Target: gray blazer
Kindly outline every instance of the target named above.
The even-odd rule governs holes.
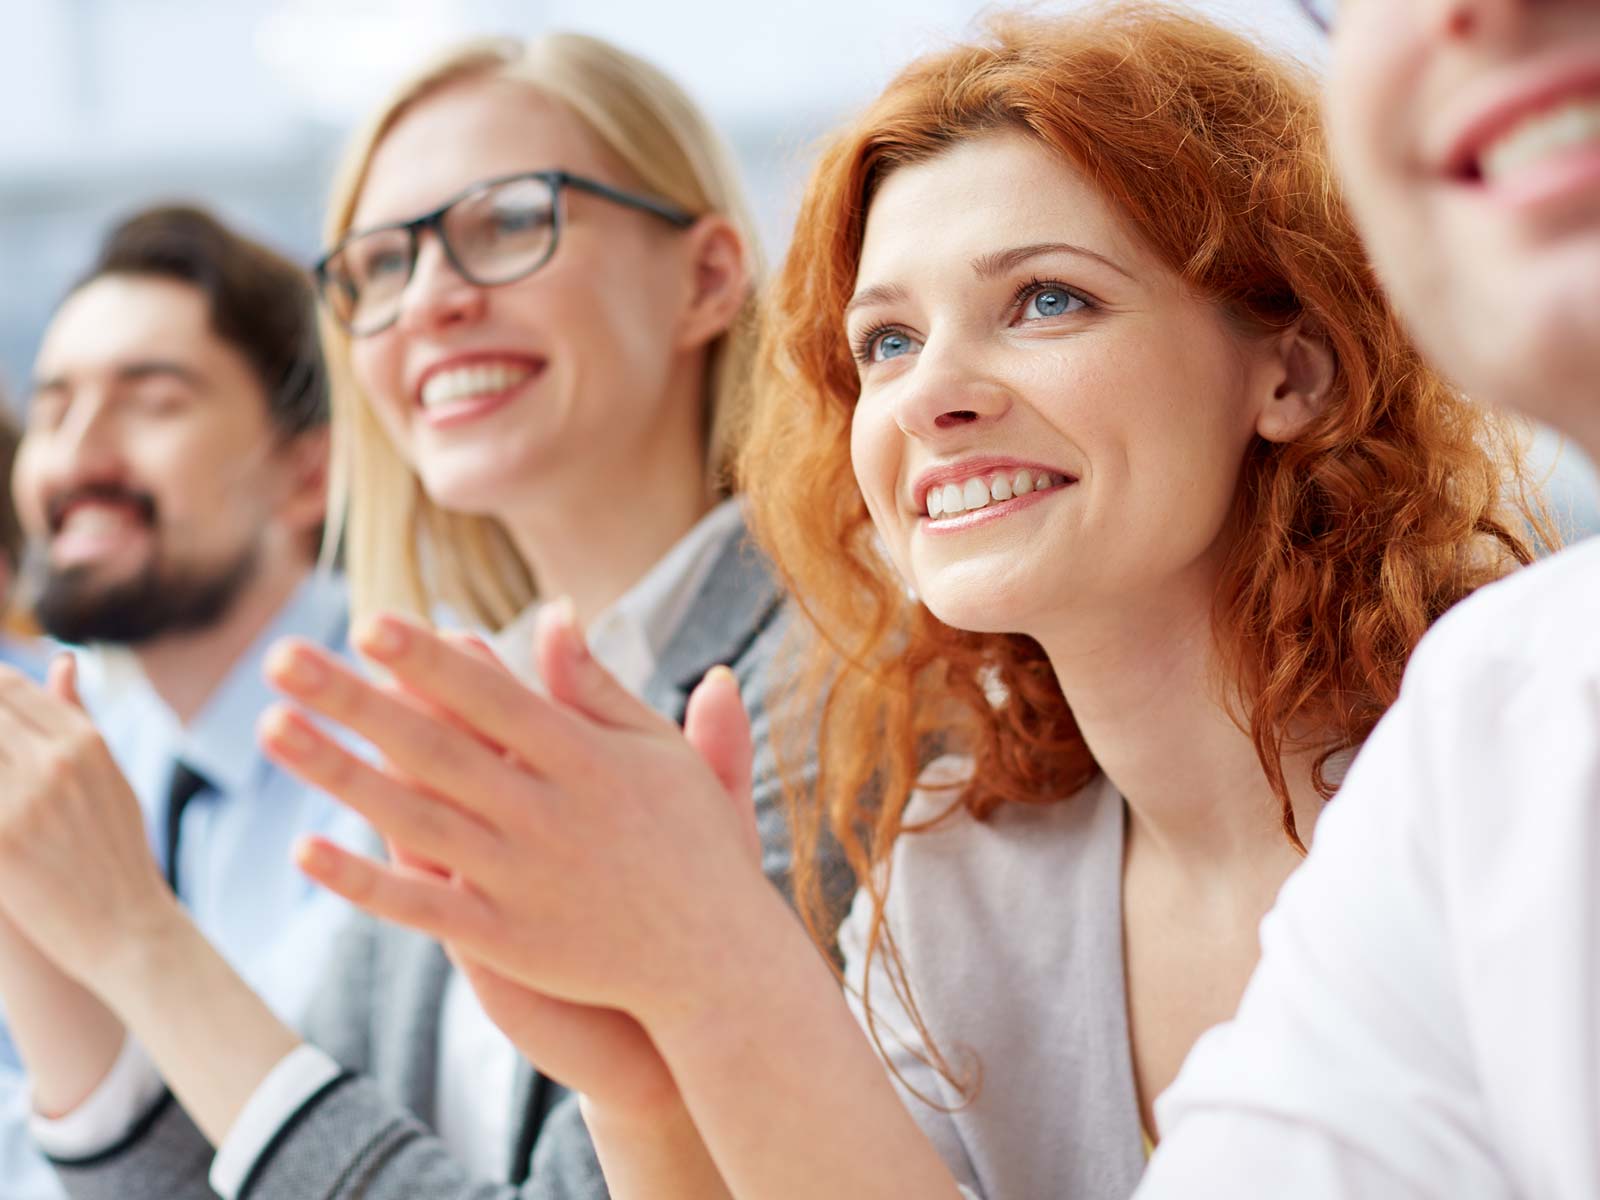
[[[248,1200],[598,1200],[608,1194],[574,1095],[527,1068],[519,1079],[520,1133],[504,1178],[472,1178],[432,1132],[443,997],[452,968],[436,941],[361,917],[345,930],[331,957],[332,969],[305,1024],[306,1039],[328,1051],[347,1072],[304,1104],[263,1153],[240,1195]],[[683,626],[665,650],[644,694],[650,705],[682,722],[688,694],[711,665],[728,664],[739,679],[755,732],[755,802],[767,877],[786,887],[790,842],[769,735],[768,699],[781,681],[780,647],[791,628],[791,613],[764,558],[748,543],[742,526],[725,544]],[[87,1161],[55,1163],[71,1200],[206,1200],[214,1196],[206,1181],[214,1150],[170,1094],[116,1147]],[[829,890],[840,899],[850,894],[850,878],[836,854]]]
[[[980,1072],[977,1094],[970,1104],[915,1052],[923,1043],[875,955],[869,994],[888,1063],[898,1070],[901,1097],[970,1200],[1128,1200],[1145,1167],[1126,1012],[1121,901],[1124,804],[1110,783],[1100,776],[1079,794],[1053,805],[1006,805],[981,824],[960,811],[930,831],[905,834],[895,843],[886,917],[905,965],[912,996],[935,1045],[958,1071]],[[872,906],[863,892],[839,934],[848,981],[860,989]],[[907,813],[907,822],[932,819],[949,806],[951,793],[918,793]]]

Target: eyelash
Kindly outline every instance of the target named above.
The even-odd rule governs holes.
[[[1013,309],[1020,309],[1036,294],[1047,291],[1059,291],[1077,300],[1088,310],[1097,309],[1100,304],[1085,292],[1057,281],[1035,277],[1017,287],[1013,296],[1012,305]]]
[[[1019,286],[1013,294],[1010,307],[1014,310],[1024,307],[1027,301],[1040,292],[1049,291],[1060,291],[1076,299],[1089,311],[1099,308],[1098,302],[1082,291],[1059,282],[1038,277],[1034,277]],[[857,364],[866,365],[871,362],[871,354],[877,339],[888,333],[903,332],[898,326],[891,324],[881,324],[868,328],[851,341],[851,349]]]

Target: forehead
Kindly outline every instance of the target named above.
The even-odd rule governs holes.
[[[37,377],[51,377],[113,370],[130,361],[158,359],[196,366],[197,370],[232,356],[232,351],[211,329],[207,299],[197,288],[177,280],[113,275],[94,280],[70,295],[51,320],[34,365]]]
[[[618,173],[610,156],[571,110],[524,83],[500,77],[454,83],[416,102],[390,129],[373,153],[352,222],[354,229],[404,219],[438,206],[466,188],[485,179],[531,170],[561,168],[580,174],[615,178]]]
[[[869,209],[857,278],[862,285],[901,278],[920,266],[957,259],[964,261],[1016,245],[1060,241],[1082,245],[1130,267],[1156,265],[1119,214],[1074,166],[1036,139],[1021,133],[1005,132],[963,142],[929,160],[897,169],[884,180]]]

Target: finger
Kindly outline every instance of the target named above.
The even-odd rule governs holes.
[[[534,635],[534,651],[539,675],[552,697],[606,727],[647,732],[659,732],[673,729],[672,723],[633,695],[594,659],[577,625],[571,601],[563,598],[546,606],[537,617]]]
[[[444,631],[440,634],[444,640],[473,654],[485,662],[511,674],[510,669],[489,644],[476,634],[464,631]]]
[[[280,703],[266,710],[258,724],[258,738],[268,757],[304,782],[329,794],[364,818],[383,835],[452,868],[480,868],[498,846],[495,833],[479,816],[405,785],[351,753],[301,714]]]
[[[530,1061],[537,1063],[542,1071],[567,1086],[613,1073],[610,1068],[644,1056],[657,1057],[648,1035],[636,1020],[621,1011],[573,1003],[522,986],[452,947],[449,956],[470,984],[486,1014]]]
[[[399,869],[418,872],[446,879],[452,878],[453,874],[449,868],[405,847],[391,839],[385,839],[385,846],[390,862]]]
[[[297,867],[311,880],[377,918],[418,930],[441,941],[459,940],[467,945],[482,942],[492,914],[479,894],[431,875],[408,872],[354,853],[325,838],[312,836],[299,839],[292,850]]]
[[[69,652],[62,652],[55,655],[49,664],[47,678],[48,690],[59,699],[80,710],[85,709],[78,690],[78,666],[76,656]]]
[[[404,687],[450,712],[488,741],[502,746],[537,773],[566,778],[587,773],[597,752],[592,739],[592,726],[547,697],[538,694],[513,677],[501,664],[492,665],[473,653],[408,619],[386,614],[363,623],[352,639],[361,653],[387,669]]]
[[[10,711],[24,728],[34,733],[52,736],[69,736],[84,732],[84,718],[82,713],[25,675],[9,667],[0,665],[0,706]]]
[[[716,775],[739,814],[748,846],[759,855],[760,843],[752,800],[753,741],[748,715],[743,705],[736,677],[726,666],[716,666],[707,674],[689,697],[683,734]]]
[[[264,671],[269,681],[301,705],[362,736],[402,773],[423,787],[483,816],[492,825],[502,825],[531,777],[477,737],[422,710],[391,686],[381,686],[365,679],[322,649],[300,639],[286,639],[270,651]]]

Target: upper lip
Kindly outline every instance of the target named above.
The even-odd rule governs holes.
[[[1580,58],[1553,64],[1548,58],[1521,69],[1480,99],[1475,99],[1449,126],[1452,132],[1441,140],[1444,148],[1437,160],[1447,177],[1474,178],[1482,154],[1493,142],[1532,113],[1547,109],[1564,101],[1588,95],[1600,95],[1600,59],[1591,48]]]
[[[933,487],[997,473],[1025,469],[1062,476],[1069,481],[1076,481],[1076,475],[1059,467],[1030,460],[1006,456],[983,456],[958,461],[929,468],[916,477],[912,490],[912,508],[917,511],[926,511],[926,496]]]
[[[414,403],[421,404],[423,390],[429,379],[440,372],[467,367],[480,363],[503,362],[518,362],[528,364],[535,372],[545,366],[546,360],[541,356],[520,351],[506,351],[487,350],[459,353],[430,363],[417,374],[411,387]]]

